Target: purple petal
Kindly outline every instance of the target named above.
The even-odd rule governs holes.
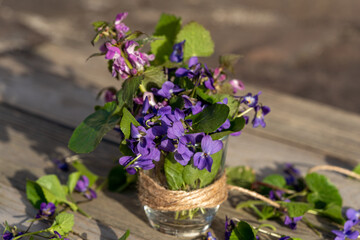
[[[120,165],[124,166],[128,165],[131,161],[132,159],[133,161],[134,157],[128,156],[124,156],[120,158],[119,161]]]
[[[198,63],[198,58],[196,57],[191,57],[189,60],[189,65],[188,63],[189,68],[190,68]]]
[[[174,145],[170,139],[166,139],[162,141],[161,141],[160,145],[158,147],[159,149],[164,151],[171,152],[175,151],[175,149]]]
[[[175,73],[175,76],[178,77],[182,77],[187,76],[187,75],[189,72],[189,70],[185,68],[178,68]]]
[[[358,218],[358,213],[359,215],[358,211],[354,210],[356,209],[350,208],[346,211],[346,215],[349,221],[350,220],[355,220],[353,219],[357,220]]]
[[[204,157],[202,152],[199,152],[195,153],[193,158],[194,162],[194,166],[201,170],[205,167],[206,162],[204,161],[206,161]]]
[[[208,156],[205,157],[206,165],[206,169],[210,172],[211,172],[211,168],[212,168],[213,161],[212,157],[208,155]]]
[[[184,130],[185,132],[183,125],[181,121],[178,121],[174,123],[173,126],[168,128],[167,133],[168,138],[172,139],[176,139],[184,135]]]
[[[358,238],[359,234],[359,232],[358,231],[354,231],[352,232],[348,234],[347,233],[347,238],[352,239],[354,240]]]

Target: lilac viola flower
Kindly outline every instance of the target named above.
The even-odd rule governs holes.
[[[128,156],[124,156],[119,159],[119,163],[126,168],[126,171],[130,174],[135,174],[138,168],[139,169],[149,170],[155,167],[153,161],[159,161],[161,153],[158,148],[152,147],[154,148],[150,148],[142,149],[136,157]]]
[[[289,216],[285,216],[285,219],[284,224],[288,226],[293,230],[295,230],[297,226],[297,222],[301,220],[302,218],[302,216],[291,218]]]
[[[250,107],[255,107],[257,105],[258,101],[258,97],[261,93],[260,91],[259,93],[253,96],[252,97],[252,93],[248,93],[247,95],[243,97],[243,101],[242,99],[241,103],[244,103]]]
[[[115,91],[112,91],[108,89],[109,90],[106,90],[104,97],[105,102],[111,102],[116,100],[116,93],[113,92]]]
[[[55,213],[56,207],[53,202],[46,203],[44,202],[40,204],[40,208],[38,214],[37,213],[36,218],[46,218],[50,217]]]
[[[89,187],[89,180],[87,176],[84,175],[80,177],[75,187],[75,190],[83,194],[86,198],[90,200],[93,199],[97,198],[97,195],[95,191]]]
[[[266,124],[264,120],[265,115],[266,115],[270,112],[270,108],[267,106],[257,106],[255,109],[255,116],[252,122],[253,126],[253,128],[255,128],[259,126],[266,127]]]
[[[178,63],[183,61],[183,50],[185,42],[185,40],[179,43],[175,44],[174,44],[173,48],[173,52],[171,54],[169,58],[171,62],[173,62]]]
[[[235,222],[234,224],[233,220],[229,219],[226,217],[225,226],[225,240],[229,240],[232,232],[235,227]]]
[[[156,91],[155,94],[156,95],[161,96],[165,98],[170,99],[172,95],[172,94],[177,93],[184,91],[185,90],[181,88],[170,81],[166,81],[162,86],[162,88]]]
[[[195,115],[203,110],[202,102],[198,100],[190,98],[190,97],[186,95],[182,95],[182,97],[184,101],[184,108],[187,109],[191,109],[192,114]]]
[[[133,149],[135,148],[132,148],[133,152],[137,152],[140,151],[140,148],[144,149],[145,148],[152,147],[154,144],[153,139],[154,141],[155,137],[151,128],[147,130],[143,126],[139,126],[137,127],[131,123],[131,128],[130,130],[131,138],[128,142],[132,143],[134,147],[137,142],[137,150]]]
[[[25,234],[22,232],[17,233],[14,237],[14,234],[12,232],[6,231],[5,232],[2,236],[3,240],[11,240],[16,237]],[[22,239],[22,237],[21,237],[17,239]]]
[[[118,39],[123,38],[129,30],[129,26],[128,28],[122,21],[126,18],[128,14],[127,12],[125,12],[121,13],[117,14],[117,15],[115,19],[115,23],[114,21],[115,28],[118,34]]]
[[[292,238],[289,236],[286,236],[279,238],[279,240],[290,240]]]
[[[231,80],[229,82],[233,88],[233,94],[235,94],[240,90],[244,90],[245,88],[243,83],[242,82],[242,81],[235,79]]]
[[[51,239],[56,239],[69,240],[68,238],[63,238],[60,234],[59,232],[55,231],[54,230],[54,235],[56,235],[50,238]]]
[[[351,229],[353,225],[352,221],[347,221],[344,225],[344,227],[343,231],[336,230],[332,230],[332,234],[333,232],[336,236],[335,240],[339,240],[352,239],[354,240],[358,238],[359,234],[359,232],[357,231],[352,231]]]
[[[271,190],[269,193],[269,198],[274,201],[279,200],[283,200],[283,197],[284,191],[278,190]]]
[[[207,232],[207,235],[206,240],[216,240],[216,239],[214,236],[213,237],[211,232]]]
[[[205,63],[205,68],[203,68],[202,73],[202,78],[204,81],[204,85],[207,89],[214,90],[215,90],[214,81],[215,81],[213,77],[206,64]]]
[[[67,172],[69,171],[69,165],[66,161],[65,158],[61,158],[63,159],[54,159],[52,160],[57,167],[62,171]]]
[[[119,58],[122,58],[120,49],[118,47],[114,46],[109,42],[108,41],[105,45],[107,49],[106,56],[105,54],[105,59],[111,60],[115,60]]]
[[[219,140],[212,140],[211,136],[207,135],[202,138],[201,143],[202,152],[198,152],[194,154],[194,166],[201,170],[205,168],[211,173],[211,169],[213,162],[211,155],[218,152],[219,151],[223,148],[223,143]]]
[[[201,65],[198,61],[198,58],[196,57],[190,57],[188,65],[189,69],[183,68],[178,68],[175,73],[175,76],[178,77],[187,77],[190,79],[197,78],[200,76],[201,72]]]
[[[353,226],[358,224],[360,221],[360,210],[358,211],[354,210],[356,209],[350,208],[346,211],[346,213],[347,219],[353,223]]]

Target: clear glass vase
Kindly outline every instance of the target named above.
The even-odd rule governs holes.
[[[151,226],[157,230],[164,233],[181,237],[196,237],[206,232],[209,228],[220,206],[220,205],[210,208],[196,208],[188,210],[178,211],[167,211],[157,210],[145,205],[144,210]],[[213,164],[211,173],[203,173],[206,174],[212,174],[211,177],[207,177],[205,182],[203,184],[199,181],[196,186],[183,185],[180,189],[174,189],[167,181],[166,174],[164,168],[164,162],[160,163],[157,168],[144,172],[159,184],[168,189],[173,190],[183,190],[190,191],[205,187],[211,184],[223,175],[227,149],[227,143],[228,137],[220,139],[223,143],[223,149],[219,152],[212,155],[213,159]],[[195,171],[207,171],[206,169],[200,170]],[[164,158],[160,161],[166,161]]]

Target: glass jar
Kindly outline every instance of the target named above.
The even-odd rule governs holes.
[[[170,190],[181,190],[190,191],[205,187],[211,184],[222,176],[224,173],[225,162],[227,149],[227,142],[228,138],[227,136],[219,140],[223,141],[223,148],[218,152],[210,156],[213,158],[212,172],[208,172],[206,169],[200,170],[194,167],[192,162],[184,167],[175,161],[172,156],[163,156],[160,163],[153,169],[145,172],[146,175],[151,177],[158,184]],[[151,226],[157,230],[164,233],[181,237],[195,237],[202,234],[208,230],[220,206],[220,205],[210,208],[196,208],[188,210],[176,211],[169,211],[157,210],[145,205],[144,210]],[[173,175],[168,176],[170,170],[166,171],[168,169],[175,169],[179,171],[180,168],[187,183],[180,184],[173,180]],[[190,183],[195,179],[194,184]],[[201,177],[196,179],[197,175]],[[189,175],[191,180],[189,183]]]

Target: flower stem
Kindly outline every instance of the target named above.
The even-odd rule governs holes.
[[[303,216],[302,220],[308,227],[314,231],[314,233],[315,233],[320,237],[323,235],[318,231],[315,229],[317,228],[319,229],[321,227],[317,226],[316,226],[310,222],[307,218]]]
[[[245,110],[245,111],[237,115],[237,117],[240,117],[246,114],[255,108],[252,107]]]
[[[26,236],[29,236],[41,233],[47,232],[50,230],[46,229],[45,230],[41,230],[36,232],[31,232],[20,235],[13,238],[12,239],[12,240],[16,240]]]

